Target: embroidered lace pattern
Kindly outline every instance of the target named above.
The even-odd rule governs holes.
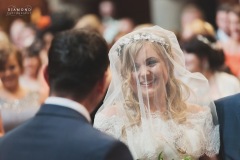
[[[115,115],[109,116],[100,113],[96,115],[95,122],[94,126],[104,132],[105,132],[126,143],[130,149],[135,159],[157,159],[159,153],[163,152],[166,160],[170,160],[174,159],[179,160],[188,154],[197,160],[201,155],[205,154],[209,156],[212,156],[218,153],[219,145],[219,126],[213,126],[210,110],[205,110],[197,113],[188,113],[187,119],[186,123],[175,125],[177,124],[170,121],[165,121],[156,116],[153,120],[154,126],[154,133],[149,132],[151,129],[148,130],[149,125],[148,124],[149,120],[144,120],[141,128],[145,128],[141,131],[140,127],[128,127],[124,126],[123,118]],[[127,139],[122,134],[124,129],[126,129]]]

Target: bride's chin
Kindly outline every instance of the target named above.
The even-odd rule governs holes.
[[[143,93],[142,93],[145,98],[149,97],[153,97],[155,92],[153,91],[148,91],[150,90],[146,91],[147,92],[143,91]]]

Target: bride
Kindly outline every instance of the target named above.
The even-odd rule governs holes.
[[[198,73],[190,73],[185,69],[183,53],[180,48],[175,35],[171,32],[157,26],[140,29],[126,35],[118,40],[111,49],[109,54],[110,62],[110,67],[112,74],[112,80],[103,104],[96,115],[94,126],[104,132],[105,132],[126,143],[130,149],[134,159],[149,159],[153,160],[161,157],[165,160],[179,160],[188,157],[192,159],[206,158],[215,159],[219,149],[219,137],[217,119],[214,105],[209,98],[209,87],[208,82],[204,76]]]

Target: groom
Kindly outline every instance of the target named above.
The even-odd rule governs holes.
[[[0,159],[3,160],[132,160],[131,154],[124,144],[103,133],[92,127],[89,112],[92,112],[103,97],[106,89],[106,70],[108,66],[108,48],[104,39],[98,34],[92,31],[81,29],[83,30],[73,30],[60,33],[53,39],[49,52],[49,63],[45,73],[45,77],[50,87],[50,96],[41,107],[37,115],[24,124],[5,135],[0,142]]]
[[[233,95],[220,99],[216,101],[215,102],[216,107],[220,126],[220,150],[219,154],[222,160],[235,160],[240,159],[240,93],[237,94]]]

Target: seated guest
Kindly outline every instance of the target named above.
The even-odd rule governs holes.
[[[39,91],[41,87],[40,84],[39,80],[38,80],[40,68],[41,68],[41,60],[39,54],[31,50],[27,51],[26,50],[24,56],[23,61],[23,66],[24,70],[23,74],[20,79],[20,81],[21,85],[22,85],[30,90]]]
[[[222,44],[226,59],[225,63],[230,69],[233,74],[239,78],[240,78],[240,38],[240,27],[239,29],[240,23],[240,5],[236,5],[229,11],[228,15],[229,21],[230,37],[227,42],[222,43]]]
[[[40,109],[36,116],[23,125],[22,125],[3,137],[0,142],[0,159],[9,160],[31,160],[29,159],[40,160],[46,159],[53,160],[77,160],[81,159],[88,160],[132,160],[131,154],[124,144],[92,127],[89,112],[92,112],[103,97],[106,90],[106,72],[108,65],[108,48],[105,40],[98,34],[89,30],[72,30],[57,34],[53,40],[49,52],[49,64],[45,71],[45,77],[50,87],[50,95]]]
[[[229,39],[230,32],[229,27],[229,21],[228,14],[231,8],[229,4],[225,3],[224,3],[220,5],[219,5],[216,12],[216,26],[217,24],[216,38],[221,42],[227,42]]]
[[[0,89],[0,111],[3,122],[5,132],[7,132],[19,125],[30,118],[33,117],[39,108],[39,97],[38,93],[29,90],[21,86],[19,82],[19,78],[23,70],[22,57],[21,53],[13,48],[6,50],[0,50],[0,78],[2,82],[2,86]]]
[[[186,41],[197,35],[201,34],[202,35],[210,35],[214,37],[215,37],[215,32],[213,26],[209,23],[203,20],[197,19],[188,24],[184,27],[182,32],[180,36],[181,37],[181,41]]]
[[[20,84],[24,87],[32,91],[38,92],[39,96],[40,103],[43,103],[47,97],[49,92],[49,89],[43,77],[43,68],[42,61],[40,55],[41,50],[42,48],[40,47],[36,44],[37,45],[33,45],[24,51],[23,61],[23,65],[24,71],[20,78]]]
[[[201,73],[208,79],[210,87],[210,94],[212,99],[216,99],[235,94],[240,92],[240,83],[238,79],[232,75],[229,74],[222,71],[221,70],[224,64],[224,55],[223,51],[219,48],[217,46],[215,38],[210,36],[205,36],[199,35],[194,37],[182,44],[182,47],[185,52],[185,59],[186,67],[189,71],[194,72],[199,72]]]
[[[240,124],[240,95],[239,93],[234,95],[223,98],[216,101],[215,102],[216,107],[220,126],[220,153],[219,151],[221,159],[230,160],[235,160],[239,159],[240,155],[240,137],[239,139],[240,132],[240,128],[239,130]]]

